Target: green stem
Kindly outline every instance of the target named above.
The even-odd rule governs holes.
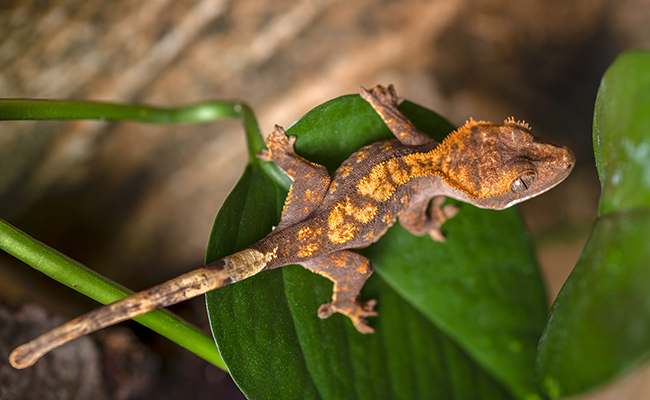
[[[72,120],[89,119],[122,121],[127,120],[149,123],[168,124],[208,122],[228,117],[238,117],[240,112],[236,107],[242,103],[227,101],[212,101],[171,108],[132,104],[121,104],[101,102],[58,100],[28,99],[0,99],[0,120]]]
[[[129,296],[133,292],[113,282],[33,238],[4,221],[0,219],[0,248],[34,268],[61,283],[103,304],[108,304]],[[220,368],[227,371],[226,367],[212,338],[207,334],[166,310],[157,310],[133,319],[166,337],[202,358]]]
[[[79,120],[122,121],[134,121],[146,123],[163,124],[198,123],[215,121],[225,118],[239,118],[242,122],[246,131],[250,151],[264,148],[264,144],[254,115],[249,106],[244,103],[229,101],[211,101],[176,107],[157,107],[145,105],[82,101],[30,99],[0,99],[0,120]]]
[[[157,107],[145,105],[82,101],[30,99],[0,99],[0,121],[5,120],[74,120],[91,119],[103,121],[135,121],[144,123],[169,124],[210,122],[226,118],[239,118],[245,129],[248,147],[249,163],[260,163],[261,167],[281,185],[286,185],[290,184],[287,177],[272,163],[261,162],[255,157],[262,149],[266,148],[254,113],[246,103],[231,101],[209,101],[177,107]]]

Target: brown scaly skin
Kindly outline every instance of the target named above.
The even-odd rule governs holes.
[[[321,306],[317,314],[324,319],[337,312],[347,315],[360,333],[373,333],[365,318],[376,315],[374,300],[363,303],[358,300],[360,291],[372,271],[370,260],[348,249],[365,247],[379,239],[398,218],[402,226],[417,235],[430,234],[434,240],[445,240],[439,228],[458,211],[452,206],[441,207],[445,196],[457,199],[481,208],[503,209],[549,190],[568,176],[575,162],[573,153],[567,148],[532,136],[527,125],[510,118],[503,125],[471,120],[450,135],[440,144],[418,130],[398,109],[399,100],[392,86],[385,88],[378,86],[371,91],[361,88],[361,96],[370,103],[397,138],[374,143],[359,150],[344,162],[331,178],[325,168],[301,158],[293,150],[294,137],[287,137],[282,128],[277,126],[266,142],[268,149],[259,155],[261,159],[275,162],[294,181],[285,205],[280,223],[269,235],[248,248],[162,284],[91,312],[67,323],[14,350],[9,360],[15,368],[26,368],[47,352],[75,338],[138,315],[188,299],[267,270],[290,264],[299,264],[334,281],[333,302]]]

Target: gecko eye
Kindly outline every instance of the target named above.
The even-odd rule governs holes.
[[[526,174],[528,175],[523,175],[513,182],[511,186],[511,191],[514,193],[521,193],[527,190],[533,183],[535,179],[535,174]]]

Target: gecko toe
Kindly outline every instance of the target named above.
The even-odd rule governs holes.
[[[362,312],[363,313],[361,313],[363,317],[371,316],[375,316],[378,314],[377,313],[374,309],[375,305],[376,307],[377,302],[374,298],[370,300],[361,304]]]
[[[459,207],[455,205],[451,204],[449,204],[442,207],[442,211],[444,215],[446,220],[453,218],[458,212],[459,211]]]
[[[324,304],[319,307],[318,314],[319,318],[324,319],[325,319],[331,316],[335,311],[333,305],[330,303],[326,303],[328,304]]]
[[[355,321],[353,321],[354,325],[357,330],[358,331],[363,334],[369,334],[374,333],[374,329],[370,326],[366,320],[362,318],[360,318]]]
[[[271,158],[270,153],[268,150],[264,149],[259,153],[255,156],[261,160],[266,161],[271,161]]]
[[[366,334],[375,332],[374,331],[367,322],[366,317],[372,317],[377,315],[377,312],[373,310],[377,302],[373,299],[366,302],[356,302],[347,306],[349,307],[341,308],[331,303],[327,303],[320,306],[318,312],[319,318],[324,319],[330,317],[333,313],[338,312],[348,317],[359,332]]]
[[[443,233],[440,229],[433,229],[429,231],[429,236],[435,241],[443,243],[446,241],[445,235]]]

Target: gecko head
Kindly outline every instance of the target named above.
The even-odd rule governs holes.
[[[503,125],[471,120],[451,135],[442,144],[449,150],[441,158],[441,168],[454,182],[448,181],[454,189],[459,190],[467,197],[466,201],[480,208],[503,209],[536,196],[552,188],[564,180],[570,173],[575,163],[575,158],[571,150],[564,146],[533,136],[528,125],[510,118]]]

